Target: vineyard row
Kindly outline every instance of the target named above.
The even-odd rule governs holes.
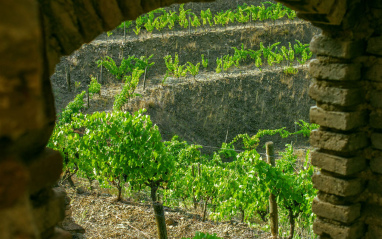
[[[76,173],[90,181],[98,180],[102,186],[107,187],[111,185],[117,188],[119,201],[126,181],[131,191],[137,191],[144,187],[149,188],[159,232],[166,233],[163,206],[158,197],[158,191],[162,192],[164,204],[171,206],[188,201],[194,202],[195,208],[198,201],[204,201],[203,221],[206,219],[206,212],[210,210],[210,218],[214,220],[226,220],[241,214],[242,221],[248,221],[257,215],[265,221],[268,213],[268,199],[271,193],[276,196],[279,207],[287,217],[291,225],[290,234],[293,238],[293,232],[297,218],[300,228],[311,225],[313,218],[310,205],[316,192],[311,181],[313,167],[308,165],[307,156],[304,165],[297,169],[297,158],[294,154],[292,146],[288,144],[274,168],[263,161],[261,155],[256,151],[262,136],[279,134],[282,138],[295,134],[303,134],[308,137],[311,130],[317,128],[317,125],[311,125],[302,121],[298,124],[302,129],[292,134],[283,128],[275,130],[260,130],[256,135],[250,136],[246,134],[238,135],[231,143],[223,143],[222,147],[211,156],[203,155],[199,152],[202,146],[180,141],[175,136],[171,141],[163,142],[158,127],[151,122],[150,117],[141,110],[132,114],[116,110],[110,113],[96,112],[91,115],[78,114],[84,104],[83,99],[85,91],[77,96],[75,100],[69,104],[60,116],[48,146],[61,152],[65,159],[65,179]],[[235,146],[239,141],[245,150],[239,153],[235,150]]]
[[[146,14],[142,15],[135,20],[135,26],[133,27],[134,21],[125,21],[117,27],[124,29],[125,34],[132,26],[135,34],[139,35],[143,26],[150,34],[155,29],[160,32],[167,27],[170,31],[174,28],[176,24],[185,29],[197,28],[201,26],[225,26],[231,23],[244,23],[269,20],[270,19],[274,21],[281,19],[287,16],[288,19],[293,20],[296,18],[296,12],[284,6],[279,3],[275,4],[270,2],[261,3],[261,6],[247,5],[238,6],[238,9],[223,11],[213,15],[210,9],[205,10],[201,10],[200,15],[195,14],[189,9],[184,9],[184,4],[180,5],[179,12],[164,9],[164,8],[157,9]],[[112,33],[108,32],[109,37]]]

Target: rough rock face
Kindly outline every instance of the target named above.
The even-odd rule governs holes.
[[[81,0],[77,1],[65,0],[20,0],[16,1],[1,1],[0,6],[0,103],[0,238],[71,238],[68,234],[54,226],[65,216],[64,193],[50,187],[59,178],[62,166],[60,154],[44,148],[54,126],[55,115],[52,92],[49,79],[60,56],[70,54],[82,44],[93,39],[102,32],[116,27],[122,20],[133,19],[145,12],[180,1],[170,0]],[[317,149],[311,161],[322,170],[312,179],[320,191],[312,207],[317,216],[313,229],[322,238],[380,238],[382,234],[382,178],[381,171],[382,145],[381,108],[382,96],[381,69],[382,1],[332,0],[311,1],[307,0],[279,0],[297,11],[301,18],[308,20],[325,31],[312,41],[312,51],[318,55],[318,61],[312,63],[313,81],[310,88],[311,97],[317,101],[317,107],[312,109],[311,121],[323,125],[318,131],[312,134],[312,145]],[[357,70],[360,64],[361,71]]]

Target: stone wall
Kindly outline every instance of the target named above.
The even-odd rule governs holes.
[[[312,155],[312,164],[318,167],[319,172],[315,174],[312,180],[319,192],[312,205],[313,212],[317,215],[314,225],[314,232],[322,238],[345,239],[368,238],[382,238],[382,132],[382,116],[381,112],[382,102],[382,41],[380,25],[382,18],[382,5],[376,1],[322,1],[318,2],[300,1],[296,2],[288,1],[292,7],[300,11],[299,16],[311,21],[315,25],[320,27],[324,30],[322,35],[313,38],[311,42],[311,50],[317,55],[317,59],[310,62],[310,72],[313,78],[309,88],[309,95],[318,103],[310,109],[311,122],[319,124],[320,129],[312,133],[310,140],[312,146],[316,148]]]
[[[366,91],[361,72],[362,65],[358,61],[358,57],[363,54],[363,48],[360,42],[335,39],[322,35],[313,39],[311,43],[311,49],[318,55],[318,59],[311,62],[310,67],[311,74],[314,78],[309,88],[309,93],[312,98],[317,101],[317,106],[311,108],[310,115],[311,121],[321,125],[320,129],[311,133],[311,145],[317,148],[312,154],[312,164],[320,168],[320,172],[314,175],[313,180],[315,187],[320,190],[312,205],[313,211],[317,216],[314,226],[315,233],[325,238],[361,238],[365,229],[361,214],[362,202],[361,198],[366,186],[366,182],[361,176],[367,169],[368,163],[364,153],[369,146],[367,107],[365,103],[365,95]]]

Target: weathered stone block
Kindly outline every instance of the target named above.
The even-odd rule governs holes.
[[[336,205],[348,205],[349,203],[349,199],[350,201],[352,197],[344,197],[331,194],[326,193],[321,191],[318,191],[317,196],[321,201],[324,201],[331,204]]]
[[[382,60],[380,57],[372,66],[368,68],[365,74],[365,79],[372,81],[382,82]]]
[[[11,207],[3,208],[0,211],[1,216],[0,219],[0,238],[3,239],[35,239],[39,238],[35,226],[35,219],[32,214],[31,207],[28,194],[24,192],[24,195],[14,203]]]
[[[377,112],[379,111],[375,111],[370,114],[370,123],[371,127],[379,129],[382,129],[382,113],[381,111]]]
[[[341,24],[343,18],[346,12],[346,3],[341,1],[336,2],[330,1],[319,1],[315,2],[309,1],[309,4],[303,3],[305,4],[296,4],[296,1],[286,1],[284,0],[283,3],[288,2],[293,2],[293,8],[304,6],[304,9],[312,9],[309,11],[306,10],[297,12],[297,16],[302,19],[308,20],[314,25],[324,30],[328,28],[333,30],[333,25],[337,26]]]
[[[382,206],[380,206],[373,204],[367,204],[365,208],[364,210],[363,208],[363,215],[365,215],[365,223],[369,225],[373,225],[380,226],[382,225]]]
[[[12,206],[16,202],[17,202],[19,198],[26,194],[28,188],[27,187],[29,179],[29,173],[27,169],[23,163],[15,158],[11,157],[0,162],[0,209],[5,208]]]
[[[113,29],[121,22],[122,22],[123,18],[121,11],[116,0],[98,0],[94,7],[100,16],[103,20],[103,29],[106,31]]]
[[[48,229],[53,227],[59,222],[64,219],[65,215],[65,194],[60,190],[53,189],[53,195],[46,204],[43,205],[39,207],[33,209],[33,213],[38,231],[40,232],[44,232]]]
[[[351,106],[359,104],[363,102],[363,97],[362,90],[358,88],[356,89],[345,89],[333,87],[326,86],[314,81],[309,87],[309,94],[311,98],[319,102],[327,103],[342,106]]]
[[[367,44],[367,49],[365,50],[369,53],[378,55],[382,55],[382,37],[372,37],[374,38],[370,38]]]
[[[377,158],[372,158],[370,161],[370,169],[374,172],[381,174],[382,174],[382,157],[375,157]]]
[[[314,150],[311,154],[311,164],[327,171],[343,175],[350,175],[361,171],[365,169],[366,165],[366,160],[361,157],[356,157],[348,158],[336,156],[324,153]]]
[[[364,51],[364,47],[362,42],[358,41],[342,41],[338,39],[334,39],[327,36],[320,34],[322,35],[314,36],[312,39],[310,46],[311,51],[318,55],[323,55],[335,57],[339,58],[350,59],[362,55]]]
[[[377,148],[378,149],[382,149],[382,134],[380,133],[373,133],[371,136],[371,140],[373,147]]]
[[[361,179],[352,179],[348,180],[337,178],[331,176],[325,175],[320,172],[317,172],[317,173],[313,175],[312,180],[315,188],[319,190],[327,193],[345,197],[349,196],[353,196],[358,194],[362,192],[364,189],[364,185]]]
[[[361,132],[349,134],[343,134],[324,131],[318,130],[311,131],[310,142],[313,147],[336,151],[348,152],[352,152],[363,148],[368,145],[368,139],[365,133]]]
[[[77,13],[78,19],[77,19],[80,26],[88,26],[81,29],[81,35],[82,35],[85,42],[89,42],[91,41],[98,36],[100,32],[103,32],[103,22],[99,17],[99,16],[90,1],[85,1],[81,4],[74,4],[74,11]]]
[[[336,205],[325,202],[320,200],[316,197],[313,201],[312,208],[313,212],[317,215],[321,217],[330,219],[345,223],[351,223],[355,221],[356,219],[360,217],[361,213],[361,206],[358,202],[358,204],[348,205],[347,206],[341,205]]]
[[[61,154],[58,152],[48,148],[46,148],[42,154],[37,158],[39,159],[32,160],[28,167],[31,177],[29,185],[29,190],[31,194],[33,194],[42,189],[46,187],[51,186],[58,180],[62,172],[62,166],[63,164]]]
[[[381,178],[377,179],[379,178],[374,178],[374,180],[370,180],[367,187],[370,192],[372,193],[376,193],[381,195],[382,197],[382,182]]]
[[[372,1],[368,2],[368,5],[373,8],[376,8],[379,9],[377,8],[381,9],[382,7],[382,1],[378,1],[380,0],[376,1]]]
[[[378,108],[382,108],[382,92],[380,91],[372,91],[370,95],[370,101],[372,106]]]
[[[366,116],[365,112],[357,111],[359,112],[349,112],[327,111],[317,106],[313,106],[310,110],[310,122],[318,124],[322,126],[341,130],[345,130],[345,131],[357,128],[366,124]]]
[[[368,231],[367,231],[365,239],[369,239],[382,238],[382,227],[374,225],[370,225],[368,228]]]
[[[362,237],[363,235],[364,230],[364,226],[362,222],[358,222],[350,226],[341,226],[332,224],[319,219],[316,219],[313,225],[313,229],[315,233],[321,236],[322,235],[329,234],[331,238],[336,239],[358,239]]]
[[[309,67],[309,71],[312,77],[319,79],[327,80],[346,81],[353,81],[361,79],[361,64],[348,64],[330,63],[322,62],[316,59],[315,59],[310,62]]]

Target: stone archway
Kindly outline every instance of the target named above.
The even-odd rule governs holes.
[[[44,148],[54,126],[55,114],[49,78],[61,56],[69,54],[104,31],[110,30],[124,20],[132,19],[150,10],[177,2],[188,2],[187,0],[137,1],[107,0],[72,1],[68,0],[51,1],[47,0],[22,0],[15,2],[2,0],[0,14],[0,105],[0,238],[56,238],[65,233],[55,230],[55,225],[63,216],[64,193],[49,188],[58,178],[63,167],[59,153]],[[317,101],[317,106],[311,109],[311,121],[321,125],[320,129],[311,135],[311,144],[318,149],[312,154],[312,162],[322,170],[313,177],[314,184],[320,191],[312,207],[318,218],[314,225],[315,232],[322,238],[382,238],[382,190],[381,186],[382,160],[382,79],[381,74],[382,30],[379,26],[382,19],[382,3],[375,1],[341,0],[333,1],[281,0],[279,1],[298,11],[300,16],[324,30],[323,35],[312,39],[311,49],[319,56],[309,67],[314,78],[309,89],[311,97]]]

